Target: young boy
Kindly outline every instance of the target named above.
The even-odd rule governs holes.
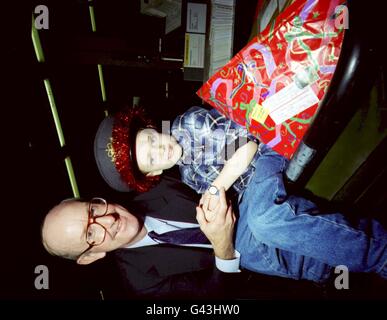
[[[217,202],[219,189],[223,187],[227,190],[232,186],[237,192],[243,191],[247,185],[255,169],[254,164],[255,157],[258,157],[258,140],[244,128],[222,115],[215,109],[208,110],[202,107],[193,107],[174,120],[171,130],[171,134],[159,133],[145,115],[142,109],[133,108],[117,113],[114,118],[110,117],[103,120],[96,135],[94,148],[96,161],[99,169],[106,182],[113,188],[120,191],[127,191],[133,189],[142,192],[149,190],[163,171],[178,164],[180,170],[182,181],[199,193],[204,194],[201,201],[209,201],[210,208],[214,208]]]

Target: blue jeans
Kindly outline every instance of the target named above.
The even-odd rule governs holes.
[[[387,232],[376,220],[362,220],[355,226],[350,224],[341,213],[322,214],[314,203],[303,198],[286,194],[282,175],[288,160],[273,151],[265,145],[261,144],[259,151],[261,155],[256,161],[256,170],[248,186],[243,193],[239,205],[240,216],[237,227],[236,240],[236,248],[241,254],[241,266],[252,271],[296,279],[305,279],[322,282],[328,279],[336,265],[345,265],[351,272],[374,272],[387,279]]]

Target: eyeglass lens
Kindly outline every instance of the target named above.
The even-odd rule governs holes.
[[[106,231],[104,227],[99,224],[94,222],[94,223],[89,224],[86,235],[86,239],[89,244],[98,245],[104,241]],[[89,208],[91,216],[95,218],[96,217],[104,216],[107,212],[108,207],[107,203],[104,199],[100,198],[93,198],[90,202]]]

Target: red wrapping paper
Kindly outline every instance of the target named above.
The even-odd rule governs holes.
[[[282,12],[273,23],[251,41],[222,68],[211,77],[197,92],[198,96],[232,120],[248,128],[250,132],[279,153],[290,159],[293,155],[310,125],[327,90],[334,73],[339,58],[344,35],[344,30],[342,21],[344,12],[337,9],[344,3],[340,0],[296,0]]]

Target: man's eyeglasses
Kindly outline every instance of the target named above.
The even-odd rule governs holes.
[[[96,218],[101,217],[107,215],[108,209],[108,204],[106,200],[102,198],[92,198],[88,206],[88,221],[86,231],[86,241],[89,247],[78,256],[82,255],[93,247],[102,244],[105,240],[107,231],[105,227],[96,221]],[[116,221],[119,216],[115,213],[111,213]]]

